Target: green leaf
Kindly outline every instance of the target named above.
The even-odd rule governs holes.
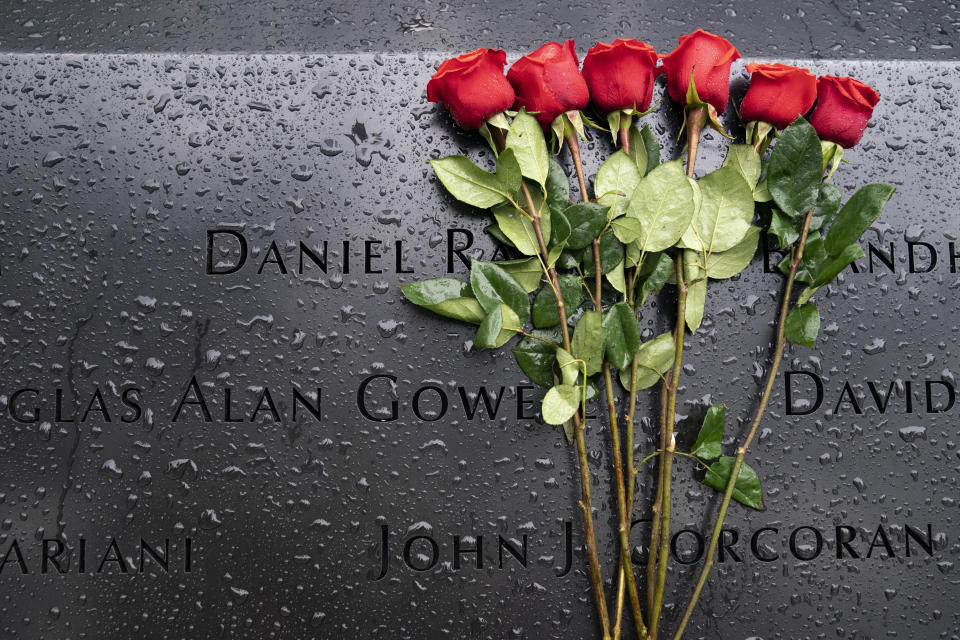
[[[605,351],[608,361],[615,367],[622,370],[629,368],[634,354],[638,350],[641,343],[641,336],[637,319],[630,307],[624,301],[611,306],[603,320],[603,325],[605,337]]]
[[[594,379],[588,378],[585,379],[581,377],[582,385],[584,388],[585,401],[589,401],[599,395],[599,389]]]
[[[497,221],[500,230],[522,254],[532,256],[539,254],[539,244],[530,218],[510,204],[504,204],[493,209],[494,216]],[[541,230],[547,238],[551,230],[551,216],[549,208],[543,203],[542,199],[534,196],[535,204],[539,209],[541,217]]]
[[[578,203],[568,207],[563,213],[570,227],[570,234],[567,240],[567,248],[575,250],[582,249],[592,243],[594,239],[598,237],[606,224],[608,207],[595,203]]]
[[[559,245],[553,247],[549,249],[547,260],[547,264],[550,269],[556,266],[559,260],[563,255],[564,247]]]
[[[552,287],[548,283],[543,286],[534,299],[532,315],[534,327],[545,328],[559,325],[560,318],[556,305],[556,297]],[[558,275],[561,294],[568,315],[578,308],[582,295],[582,287],[579,276],[573,275]]]
[[[561,252],[555,264],[557,269],[564,270],[572,270],[579,267],[579,255],[569,250],[565,250]]]
[[[552,224],[552,234],[548,243],[549,250],[548,251],[547,263],[548,267],[553,267],[566,247],[567,242],[571,231],[569,223],[563,213],[556,211],[552,211],[550,217]]]
[[[743,462],[738,473],[732,497],[739,502],[757,510],[763,510],[761,483],[755,471],[747,464]],[[720,492],[725,492],[727,483],[730,478],[735,458],[726,456],[721,458],[710,466],[702,482]]]
[[[540,386],[546,388],[552,387],[554,383],[553,364],[556,359],[556,350],[554,346],[536,338],[524,337],[512,351],[520,368],[531,381]],[[531,334],[558,344],[561,339],[560,330],[549,330],[545,331],[533,330]]]
[[[542,402],[542,417],[547,424],[560,425],[573,417],[579,407],[580,399],[580,391],[578,387],[564,384],[552,387],[545,396]]]
[[[607,274],[624,261],[624,246],[617,238],[615,234],[612,230],[607,230],[599,239],[599,249],[601,268],[602,274]],[[584,267],[584,274],[591,278],[595,273],[595,261],[591,245],[584,249],[582,260]]]
[[[618,139],[621,121],[621,117],[622,113],[621,110],[614,110],[607,114],[608,131],[611,133],[611,137],[614,145],[618,145]]]
[[[895,190],[892,186],[880,183],[875,183],[864,186],[853,195],[841,209],[826,235],[825,240],[825,248],[832,257],[838,255],[849,245],[854,244],[876,219]]]
[[[672,366],[675,354],[675,342],[672,334],[668,332],[660,335],[653,339],[641,344],[637,351],[638,364],[637,381],[637,388],[641,390],[648,388],[660,382],[661,378]],[[625,388],[630,389],[630,368],[620,370],[620,381]]]
[[[702,279],[688,287],[687,298],[685,313],[685,317],[686,323],[692,334],[695,333],[702,323],[705,310],[707,283],[707,279]]]
[[[798,240],[800,233],[797,227],[797,222],[777,209],[772,209],[770,226],[768,232],[778,238],[778,244],[779,248],[785,250]]]
[[[485,313],[478,301],[473,296],[469,284],[453,278],[438,278],[430,280],[405,284],[401,286],[402,293],[410,302],[434,312],[442,316],[475,324],[479,324],[483,320]]]
[[[525,111],[521,111],[514,119],[507,135],[506,148],[513,150],[523,176],[532,180],[542,186],[546,184],[549,168],[549,156],[543,131],[537,120]]]
[[[599,169],[594,182],[594,192],[598,201],[609,206],[613,206],[618,198],[626,198],[630,196],[640,181],[643,175],[634,160],[623,151],[619,150],[609,156]]]
[[[767,166],[767,183],[771,196],[781,210],[787,215],[793,217],[804,216],[816,203],[823,172],[820,140],[814,128],[802,118],[798,119],[784,130],[774,147]]]
[[[631,149],[631,155],[635,156],[638,167],[646,167],[642,172],[644,175],[648,174],[660,164],[660,151],[659,142],[649,126],[645,125],[635,136],[636,128],[631,129],[630,139]],[[645,155],[645,160],[641,161],[639,157],[641,154]]]
[[[821,145],[823,164],[824,168],[829,166],[829,170],[825,179],[830,180],[842,161],[844,153],[844,148],[834,142],[821,140]]]
[[[552,234],[549,239],[549,246],[565,246],[569,238],[571,231],[570,223],[562,212],[551,212],[552,226]]]
[[[616,291],[622,294],[626,294],[626,289],[627,285],[625,275],[624,261],[622,261],[611,270],[605,274],[607,280]]]
[[[819,287],[813,288],[815,287],[808,286],[804,288],[801,294],[798,298],[797,303],[799,305],[806,304],[819,289]]]
[[[731,144],[728,149],[727,155],[724,161],[724,166],[731,166],[741,175],[748,184],[751,190],[756,189],[761,173],[761,162],[760,157],[752,145],[742,144]]]
[[[755,255],[758,244],[760,233],[760,227],[751,226],[748,230],[746,235],[738,244],[726,251],[710,254],[706,261],[707,276],[712,279],[721,279],[733,277],[743,271],[749,264]]]
[[[639,306],[642,306],[647,298],[652,293],[658,293],[674,274],[674,264],[672,259],[665,253],[656,254],[656,261],[652,271],[646,276],[641,285],[641,292]]]
[[[641,249],[637,241],[635,240],[626,244],[625,267],[634,267],[638,265],[642,256],[646,262],[646,256],[641,255]]]
[[[803,304],[796,307],[789,312],[785,324],[785,336],[791,343],[809,347],[813,347],[820,328],[820,316],[817,307],[812,304]]]
[[[692,454],[706,460],[710,460],[720,457],[722,453],[722,441],[725,423],[725,406],[721,404],[714,404],[708,409],[696,441],[691,451]]]
[[[856,260],[865,257],[863,249],[857,244],[852,244],[844,248],[839,255],[831,257],[818,266],[815,277],[810,286],[814,288],[819,288],[831,282],[843,269]]]
[[[427,307],[449,299],[461,297],[472,297],[469,284],[454,278],[438,278],[429,280],[410,283],[401,286],[401,290],[408,300],[420,306]]]
[[[601,313],[597,311],[586,311],[581,316],[576,325],[571,345],[574,357],[584,361],[587,376],[593,375],[601,371],[604,352],[604,333]]]
[[[765,203],[772,201],[772,197],[769,191],[767,180],[765,179],[757,184],[753,192],[753,195],[755,202]]]
[[[515,278],[528,293],[536,291],[539,286],[543,276],[543,272],[538,259],[534,258],[522,258],[509,260],[493,261],[495,265],[503,269]]]
[[[819,232],[812,232],[808,236],[805,246],[802,260],[798,268],[796,276],[796,280],[802,282],[812,282],[815,278],[820,269],[821,265],[828,260],[828,256],[825,250],[823,239]],[[789,273],[789,268],[792,257],[788,253],[778,266],[785,275]]]
[[[651,163],[651,159],[643,137],[643,133],[632,125],[629,133],[630,147],[630,152],[628,156],[633,162],[641,178],[659,162],[659,148],[654,139],[654,152],[656,155],[653,166]],[[648,130],[648,126],[643,128]]]
[[[581,363],[574,358],[568,351],[558,347],[555,351],[556,358],[561,374],[561,380],[563,384],[571,385],[575,384],[581,372],[582,367]]]
[[[495,309],[487,314],[479,326],[474,339],[474,345],[481,348],[495,348],[502,345],[496,343],[503,331],[503,317],[502,310],[505,305],[498,305]]]
[[[444,301],[430,307],[430,310],[442,316],[474,324],[478,324],[482,321],[483,315],[483,310],[475,298],[469,297],[462,297]]]
[[[529,315],[529,295],[518,281],[506,271],[492,262],[473,260],[471,264],[470,279],[471,287],[474,295],[480,304],[488,314],[498,308],[500,304],[505,304],[511,308],[519,319],[520,325],[526,322]]]
[[[556,159],[550,156],[548,161],[549,167],[545,188],[547,196],[547,202],[553,211],[562,211],[570,205],[569,192],[569,181],[562,167]]]
[[[497,167],[496,176],[499,180],[505,192],[512,195],[518,193],[521,187],[522,181],[522,176],[520,168],[513,150],[508,148],[499,154],[497,161]]]
[[[842,198],[842,192],[840,188],[833,184],[825,183],[820,186],[817,203],[814,208],[814,212],[811,217],[810,230],[818,230],[831,220],[839,209]]]
[[[483,348],[498,348],[503,345],[516,335],[516,330],[520,328],[519,320],[515,312],[508,306],[501,304],[492,311],[488,313],[481,323],[474,339],[474,345]]]
[[[640,183],[631,195],[627,209],[627,216],[638,219],[643,226],[637,240],[642,251],[646,253],[664,250],[674,245],[688,228],[697,211],[696,184],[689,180],[683,170],[680,159],[662,164],[650,172]]]
[[[700,257],[696,252],[689,250],[684,250],[684,278],[687,285],[685,320],[688,327],[693,334],[702,323],[705,307],[707,288],[707,275],[699,265]]]
[[[493,223],[484,228],[484,231],[489,234],[498,242],[508,247],[516,249],[516,247],[513,243],[502,231],[497,223]]]
[[[636,240],[642,232],[642,225],[638,219],[626,216],[614,219],[611,223],[611,227],[617,238],[626,245]]]
[[[479,168],[470,160],[464,156],[456,155],[430,161],[438,178],[447,190],[457,199],[467,204],[484,209],[489,208],[506,201],[508,196],[497,176]]]
[[[726,165],[704,176],[699,182],[703,198],[699,211],[683,234],[682,241],[685,247],[700,250],[705,253],[721,252],[732,248],[742,241],[751,226],[754,214],[754,201],[751,187],[740,173],[737,168],[731,165]]]

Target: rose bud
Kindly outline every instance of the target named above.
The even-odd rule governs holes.
[[[750,63],[745,68],[751,75],[751,83],[741,105],[741,115],[745,123],[764,122],[774,125],[778,129],[784,129],[798,117],[806,113],[812,107],[817,95],[817,84],[816,77],[806,69],[776,63],[772,64],[763,64]]]
[[[504,75],[503,70],[506,63],[506,53],[501,50],[481,48],[444,61],[427,84],[427,97],[430,102],[443,102],[457,123],[466,130],[477,130],[489,119],[511,107],[515,99],[513,88]]]
[[[634,115],[642,115],[649,107],[652,97],[658,56],[652,46],[635,39],[616,39],[610,44],[600,42],[590,49],[584,60],[582,73],[587,84],[593,105],[600,114],[606,115],[614,142],[619,139],[625,150],[629,151],[629,133]]]
[[[516,94],[515,109],[524,108],[536,118],[546,131],[556,119],[570,110],[576,112],[585,107],[589,101],[588,87],[579,69],[579,62],[572,40],[567,40],[562,46],[555,42],[548,43],[515,62],[507,72],[507,77]]]
[[[679,38],[679,45],[669,54],[662,57],[664,70],[667,77],[667,89],[670,96],[676,101],[689,106],[688,91],[692,73],[697,96],[701,104],[707,104],[713,107],[717,114],[725,110],[729,97],[730,67],[733,62],[741,57],[737,49],[731,43],[721,36],[698,29],[692,33]]]
[[[588,86],[591,100],[598,112],[604,115],[614,111],[631,109],[641,112],[646,110],[651,102],[658,56],[650,45],[635,39],[615,39],[612,44],[598,43],[590,49],[583,62],[582,74]]]
[[[853,147],[860,141],[875,106],[879,100],[879,94],[868,85],[849,77],[821,76],[818,80],[818,100],[809,120],[822,140],[835,143],[845,148]]]
[[[746,125],[746,142],[754,146],[758,153],[763,153],[775,135],[775,129],[782,129],[788,126],[798,117],[809,111],[816,99],[817,89],[816,77],[806,69],[776,63],[772,64],[762,64],[750,63],[745,67],[751,75],[751,82],[745,97],[741,104],[741,116]]]

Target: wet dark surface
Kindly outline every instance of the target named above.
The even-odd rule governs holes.
[[[473,328],[430,315],[401,300],[396,284],[447,274],[450,229],[470,230],[477,251],[490,258],[487,219],[445,197],[426,159],[458,152],[490,164],[479,137],[462,133],[423,95],[426,81],[444,54],[250,55],[39,55],[0,55],[0,409],[0,552],[8,556],[0,577],[0,636],[15,638],[589,638],[596,634],[584,557],[562,579],[564,522],[572,521],[575,544],[580,545],[576,459],[557,429],[517,416],[520,398],[539,400],[508,353],[471,350]],[[892,257],[892,269],[875,254],[818,297],[824,324],[817,349],[792,348],[782,370],[815,373],[823,384],[823,404],[806,415],[787,415],[782,374],[751,461],[764,480],[766,512],[734,507],[727,523],[740,533],[732,547],[743,561],[718,565],[688,638],[957,638],[957,450],[956,406],[939,413],[956,387],[960,226],[955,112],[958,82],[948,4],[918,3],[882,10],[860,2],[858,20],[807,17],[813,36],[771,25],[800,56],[937,58],[940,62],[805,61],[813,70],[861,77],[884,98],[864,139],[835,179],[848,192],[872,180],[891,182],[899,190],[863,244]],[[492,8],[391,7],[374,20],[359,7],[313,11],[311,29],[283,11],[261,10],[262,40],[238,37],[218,5],[195,10],[220,27],[201,39],[190,21],[137,17],[136,4],[113,8],[111,24],[87,25],[88,10],[17,4],[1,48],[110,49],[132,41],[139,50],[265,48],[411,50],[472,48],[463,32]],[[679,438],[689,446],[708,403],[724,401],[735,432],[749,413],[769,346],[781,277],[764,272],[762,254],[740,278],[711,284],[704,326],[687,340]],[[577,36],[582,52],[594,37],[638,30],[655,15],[671,15],[655,44],[688,30],[689,14],[650,6],[650,15],[619,18],[572,6],[563,20],[543,18],[548,37]],[[614,558],[607,429],[594,419],[588,436],[607,578]],[[699,484],[692,465],[677,461],[675,529],[704,529],[717,495]],[[209,230],[238,232],[248,243],[247,263],[235,274],[206,275]],[[768,31],[744,33],[750,11],[737,3],[734,17],[714,7],[696,24],[737,30],[742,53],[775,52]],[[437,540],[441,558],[430,571],[416,572],[402,563],[403,543],[420,534]],[[676,156],[677,109],[668,100],[649,118],[671,158]],[[460,386],[472,407],[479,386],[504,395],[496,416],[466,417]],[[638,459],[652,450],[656,396],[641,397]],[[677,619],[671,603],[688,595],[693,570],[674,563],[668,627]],[[651,335],[667,330],[670,288],[643,316]],[[64,540],[73,559],[43,573],[43,540]],[[140,538],[157,547],[170,540],[169,573],[148,557],[140,573]],[[217,270],[238,259],[227,233],[218,234],[210,261]],[[720,164],[723,140],[711,133],[701,145],[701,172]],[[528,536],[528,566],[497,550],[498,536],[519,540]],[[805,412],[814,396],[810,374],[794,374],[794,404]],[[612,148],[595,131],[584,160],[591,175]],[[483,569],[469,553],[454,567],[454,534],[467,549],[483,536]],[[390,573],[379,581],[381,526],[390,527]],[[420,12],[434,29],[404,31],[392,17]],[[316,252],[329,247],[326,273],[306,258],[300,275],[300,243]],[[211,417],[194,404],[176,412],[195,377]],[[854,527],[856,558],[836,544],[837,526]],[[513,26],[495,41],[531,45],[540,40]],[[450,404],[438,419],[438,390],[422,392],[420,418],[411,403],[418,388],[440,388]],[[250,419],[266,386],[280,419],[263,410]],[[356,398],[363,380],[390,374],[369,384],[365,418]],[[908,525],[926,539],[929,524],[933,545],[929,553],[905,532]],[[113,537],[127,562],[102,561]],[[431,548],[421,539],[409,554],[415,563]],[[232,389],[231,423],[225,419],[224,388]],[[122,401],[135,388],[141,415]],[[308,413],[319,387],[322,418]],[[293,420],[294,388],[306,397]],[[29,575],[9,551],[16,540]],[[894,558],[881,545],[878,526],[888,535]],[[694,539],[686,533],[678,543],[682,558]],[[913,27],[890,35],[907,14]],[[648,495],[652,479],[644,474],[639,495]]]
[[[382,2],[371,0],[302,1],[292,0],[221,2],[153,2],[146,0],[112,3],[80,1],[5,0],[5,19],[0,26],[0,51],[98,52],[133,51],[168,52],[288,51],[307,52],[449,51],[495,45],[516,50],[532,49],[544,40],[574,38],[585,45],[622,36],[637,36],[664,50],[674,47],[677,37],[699,26],[731,38],[746,51],[784,57],[903,59],[956,59],[960,54],[957,31],[960,26],[960,13],[955,2],[940,0],[803,0],[788,3],[765,0],[734,0],[706,3],[649,0],[642,2],[562,2],[446,1]]]

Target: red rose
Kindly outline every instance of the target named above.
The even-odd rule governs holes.
[[[850,77],[822,76],[818,79],[818,98],[816,106],[809,120],[822,140],[834,142],[846,148],[856,145],[862,137],[875,106],[879,100],[879,94],[869,86]]]
[[[584,60],[582,73],[588,87],[591,99],[597,110],[603,114],[618,110],[633,108],[643,112],[650,106],[658,56],[650,45],[635,39],[615,39],[612,44],[598,43],[590,49]]]
[[[573,40],[567,40],[562,46],[555,42],[548,43],[518,60],[507,72],[507,78],[516,92],[515,109],[524,108],[535,116],[544,128],[548,128],[553,120],[565,112],[584,108],[589,101],[589,92],[585,81],[579,70],[579,63]]]
[[[738,51],[731,43],[721,36],[698,29],[693,33],[679,37],[679,45],[669,54],[662,57],[664,70],[667,76],[667,87],[669,95],[678,102],[685,104],[692,70],[697,93],[701,101],[713,106],[717,113],[721,113],[725,110],[729,96],[729,74],[731,63],[741,57]]]
[[[750,86],[741,105],[741,114],[744,122],[765,122],[773,125],[779,129],[785,128],[798,117],[809,111],[817,97],[817,81],[815,76],[806,69],[776,63],[772,64],[761,64],[751,63],[746,66],[747,71],[752,74]]]
[[[501,50],[481,48],[444,61],[427,84],[427,97],[430,102],[443,102],[458,124],[465,129],[472,130],[479,129],[487,119],[511,106],[515,98],[513,89],[503,74],[507,54]]]

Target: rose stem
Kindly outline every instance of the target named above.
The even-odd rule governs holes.
[[[587,187],[581,160],[579,141],[575,132],[569,129],[565,135],[574,164],[580,188],[581,196],[583,202],[588,202]]]
[[[626,534],[625,554],[627,559],[618,585],[617,602],[617,618],[622,615],[624,596],[623,576],[626,575],[632,584],[627,586],[630,591],[631,605],[637,628],[638,636],[643,639],[646,635],[646,628],[640,629],[643,624],[642,607],[640,603],[634,575],[632,557],[629,544],[629,535],[632,528],[632,522],[637,471],[634,464],[634,425],[637,394],[637,377],[639,366],[639,354],[634,354],[631,363],[630,377],[631,383],[629,393],[628,408],[624,420],[626,424],[626,437],[625,448],[628,464],[627,477],[624,482],[626,490],[625,508]],[[630,132],[633,116],[622,115],[619,132],[621,146],[625,153],[630,154]],[[628,305],[636,314],[636,307],[634,298],[638,267],[632,272],[628,295]]]
[[[620,637],[622,617],[622,593],[624,577],[630,598],[634,621],[638,637],[643,638],[647,635],[640,607],[635,578],[632,569],[629,542],[630,520],[626,508],[626,491],[624,483],[623,462],[612,380],[609,364],[604,360],[603,369],[609,416],[616,487],[619,524],[618,530],[620,543],[621,570],[619,577],[617,613],[613,632],[615,639]],[[567,141],[574,161],[581,190],[581,197],[584,202],[589,201],[582,164],[578,139],[574,132],[568,132]],[[594,239],[592,244],[595,272],[595,311],[602,313],[602,271],[598,240]]]
[[[664,596],[668,558],[668,548],[670,536],[671,506],[671,488],[673,453],[675,448],[674,437],[674,429],[677,395],[683,355],[687,286],[684,280],[684,261],[682,251],[678,251],[675,257],[675,266],[678,294],[676,327],[675,332],[675,353],[670,384],[668,386],[667,408],[663,441],[664,451],[661,466],[661,508],[657,574],[655,586],[653,607],[650,613],[651,624],[650,631],[650,638],[655,639],[658,631]]]
[[[643,639],[646,635],[646,628],[642,617],[630,552],[629,535],[631,521],[627,513],[625,491],[622,453],[611,371],[609,363],[604,359],[603,370],[612,444],[612,452],[617,492],[617,504],[619,520],[618,532],[620,544],[620,561],[621,567],[618,590],[617,613],[613,630],[614,639],[620,637],[623,607],[622,594],[623,584],[625,576],[627,590],[630,596],[632,612],[638,637]],[[593,247],[594,264],[596,273],[596,311],[603,313],[600,301],[601,287],[601,263],[598,243],[594,240]]]
[[[687,135],[688,145],[687,170],[687,175],[692,178],[694,177],[694,169],[696,162],[700,136],[703,128],[707,121],[708,114],[707,107],[701,107],[692,108],[687,114]]]
[[[631,520],[627,507],[627,501],[624,488],[624,476],[617,415],[614,399],[613,384],[609,362],[604,362],[603,367],[604,380],[606,391],[610,424],[614,462],[615,480],[617,484],[617,503],[619,519],[619,526],[618,531],[620,543],[621,575],[626,577],[626,586],[630,599],[631,609],[638,638],[646,638],[647,630],[643,618],[635,577],[633,570],[629,539]],[[618,621],[622,610],[622,601],[621,607],[618,611]],[[615,634],[620,630],[615,627]]]
[[[593,521],[589,470],[583,426],[579,413],[575,413],[573,419],[581,488],[581,498],[580,505],[582,513],[592,587],[601,624],[604,640],[610,639],[609,620]],[[553,267],[548,267],[548,273],[553,283],[564,348],[567,352],[571,352],[571,344],[567,322],[565,306],[562,299],[557,272]],[[536,207],[526,183],[522,181],[522,190],[532,217],[532,224],[538,241],[540,252],[545,265],[549,254],[542,230],[539,211]],[[506,132],[496,126],[490,128],[500,150],[505,148]]]
[[[661,441],[664,451],[660,466],[660,485],[658,489],[659,512],[654,512],[654,520],[659,519],[660,526],[658,544],[656,574],[653,603],[650,613],[651,623],[650,637],[656,640],[663,604],[669,556],[668,551],[670,536],[671,510],[672,468],[675,439],[674,433],[677,397],[684,344],[687,285],[684,281],[684,250],[678,250],[675,257],[675,270],[678,294],[675,334],[675,353],[671,381],[664,386],[668,393]],[[707,107],[692,108],[687,114],[687,138],[688,144],[686,174],[693,179],[700,137],[708,116]]]
[[[648,552],[647,573],[647,605],[649,611],[653,612],[655,585],[658,557],[660,533],[660,515],[663,491],[663,473],[662,468],[663,462],[662,457],[658,462],[658,477],[654,503],[652,507],[651,538]],[[661,443],[666,441],[666,425],[667,399],[669,391],[669,382],[665,377],[661,386],[660,401],[659,437]]]
[[[619,521],[620,557],[621,571],[619,572],[617,611],[614,624],[613,634],[615,638],[620,638],[622,619],[622,592],[624,577],[630,595],[635,627],[639,638],[646,637],[646,629],[640,608],[635,579],[632,569],[629,545],[630,520],[626,510],[626,503],[623,468],[623,463],[612,382],[609,364],[604,360],[603,368],[608,406],[612,443]],[[582,163],[578,138],[575,132],[568,131],[566,137],[576,170],[583,202],[588,202],[589,198]],[[595,311],[602,313],[602,271],[598,240],[594,239],[592,244],[595,272]]]
[[[780,309],[774,355],[766,379],[760,402],[744,442],[739,448],[728,479],[723,498],[712,533],[704,564],[700,572],[696,585],[674,636],[674,640],[679,640],[689,622],[712,567],[722,529],[735,487],[739,472],[761,422],[775,382],[786,344],[785,331],[786,320],[790,307],[790,301],[797,270],[802,258],[812,216],[812,208],[806,215],[796,251],[791,262]]]
[[[632,122],[632,116],[624,114],[621,114],[621,118],[619,130],[619,138],[622,149],[625,153],[630,154],[630,130]]]

